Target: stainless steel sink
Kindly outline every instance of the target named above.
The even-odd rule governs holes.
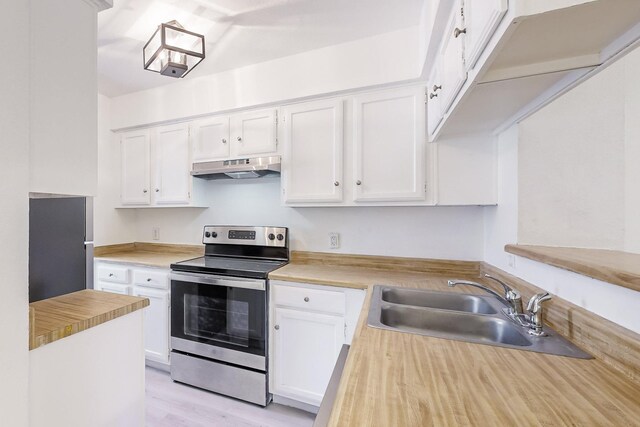
[[[402,288],[392,287],[382,288],[381,295],[382,300],[389,303],[415,306],[438,309],[450,310],[473,313],[490,314],[496,314],[497,310],[482,297],[468,294],[459,294],[448,292],[441,292]]]
[[[546,336],[538,336],[530,335],[525,327],[512,320],[503,313],[504,304],[495,297],[412,289],[375,285],[367,321],[369,326],[393,331],[516,349],[587,359],[592,357],[549,328],[545,327]]]
[[[445,338],[490,344],[502,344],[521,347],[530,346],[531,342],[520,333],[517,326],[513,325],[510,321],[488,316],[477,316],[462,312],[430,310],[406,306],[382,306],[380,321],[383,325],[407,332],[421,334],[425,331],[430,331],[429,335]]]

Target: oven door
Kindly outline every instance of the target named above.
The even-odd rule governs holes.
[[[258,280],[174,271],[171,275],[171,342],[173,350],[260,370],[266,371],[266,311],[267,297],[265,280]]]

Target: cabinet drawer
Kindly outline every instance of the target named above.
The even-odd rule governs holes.
[[[142,270],[133,270],[133,283],[138,286],[148,287],[162,289],[168,289],[169,285],[169,277],[168,273],[164,271]]]
[[[97,276],[99,280],[104,281],[119,283],[129,283],[129,269],[125,267],[101,265],[98,268]]]
[[[295,287],[274,285],[272,289],[273,293],[273,300],[276,305],[300,308],[326,313],[345,314],[345,293],[319,289],[313,289],[302,287]]]
[[[125,295],[131,295],[132,293],[131,286],[119,284],[99,282],[95,285],[95,289],[101,291],[120,294]]]

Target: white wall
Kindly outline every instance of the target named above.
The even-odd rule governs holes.
[[[418,78],[418,27],[413,27],[328,47],[202,77],[184,80],[165,86],[113,98],[112,129],[119,129],[223,111],[297,99],[356,88],[380,85]]]
[[[334,252],[379,255],[474,260],[482,260],[483,232],[482,207],[383,207],[297,208],[283,207],[280,203],[280,180],[276,178],[264,178],[257,180],[230,180],[206,182],[205,203],[212,206],[207,210],[184,208],[158,209],[140,209],[137,214],[136,234],[127,241],[135,240],[152,242],[152,227],[160,227],[160,242],[199,244],[202,240],[202,227],[207,224],[252,225],[267,225],[286,226],[291,228],[291,245],[293,250],[317,251],[328,252],[328,232],[340,232],[341,248]]]
[[[640,153],[640,87],[637,78],[640,67],[640,49],[627,56],[530,117],[521,124],[519,149],[520,165],[518,180],[520,189],[519,243],[557,246],[567,246],[640,251]]]
[[[70,0],[59,2],[44,0],[31,0],[30,63],[32,76],[30,90],[30,192],[78,195],[94,195],[96,191],[97,152],[96,148],[97,116],[97,55],[96,40],[97,16],[95,7],[84,0]]]
[[[110,130],[111,126],[110,120],[111,100],[103,95],[98,95],[98,146],[97,150],[99,160],[97,170],[98,183],[97,195],[94,199],[94,242],[99,242],[103,245],[110,244],[130,242],[135,232],[136,210],[117,210],[112,208],[120,203],[120,154],[117,136]]]
[[[0,323],[5,326],[0,329],[0,424],[8,426],[26,426],[28,421],[28,215],[29,107],[28,103],[29,85],[28,55],[29,51],[29,2],[9,1],[0,5],[5,36],[0,38],[0,58],[10,58],[11,72],[5,73],[0,81],[0,130],[2,128],[0,166],[0,262]]]
[[[560,297],[640,334],[640,317],[637,312],[640,305],[640,292],[634,291],[524,258],[508,254],[504,250],[504,245],[519,242],[518,229],[518,200],[524,190],[517,185],[518,169],[528,159],[518,155],[519,143],[518,124],[499,135],[498,188],[498,206],[485,208],[484,260],[491,264],[542,288]]]

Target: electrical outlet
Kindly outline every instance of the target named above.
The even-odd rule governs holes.
[[[160,228],[158,227],[153,227],[152,232],[152,236],[153,240],[159,240],[160,238]]]
[[[329,233],[329,248],[332,249],[338,249],[340,246],[340,234],[336,232],[333,232]]]
[[[515,255],[511,254],[508,254],[507,257],[508,266],[515,269],[516,265],[516,259]]]

